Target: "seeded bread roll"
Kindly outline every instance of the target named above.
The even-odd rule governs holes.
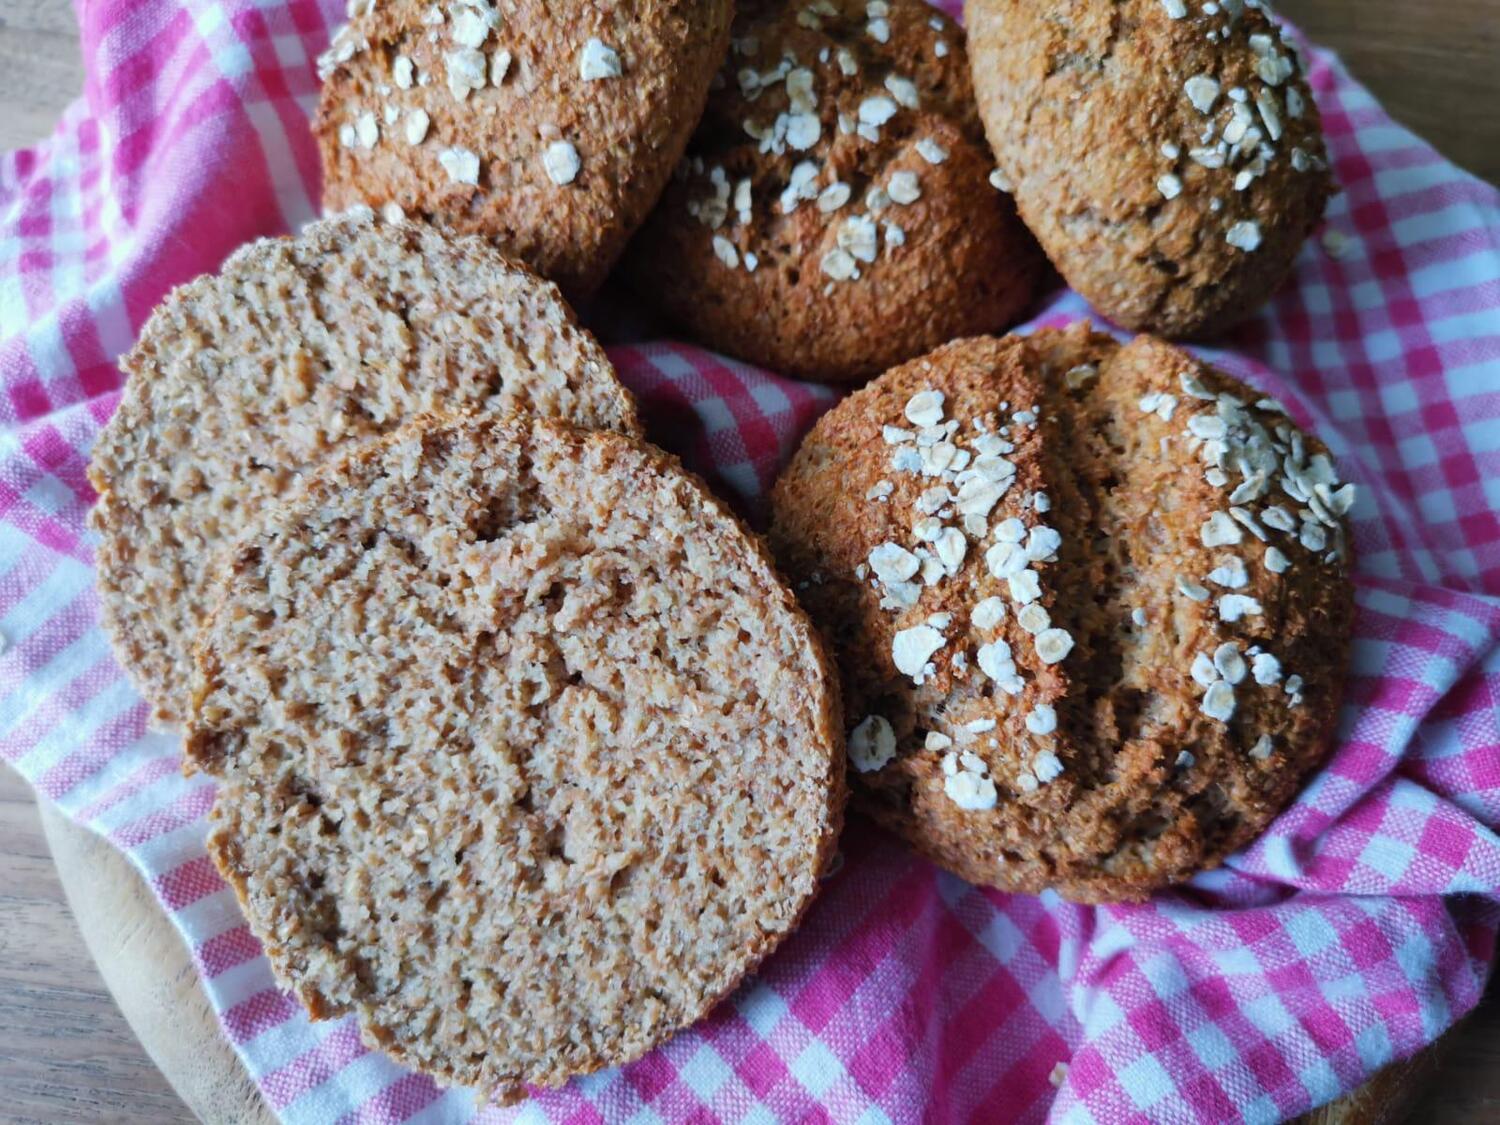
[[[1066,280],[1101,312],[1126,327],[1179,338],[1216,332],[1258,309],[1288,276],[1303,242],[1321,219],[1331,188],[1319,115],[1293,50],[1258,4],[1241,0],[1202,5],[1176,0],[1065,0],[1044,5],[1025,0],[967,0],[966,11],[978,104],[1000,171],[1012,187],[1022,217]]]
[[[825,380],[860,380],[959,335],[999,330],[1015,319],[1030,297],[1041,260],[1008,199],[988,183],[993,164],[975,110],[961,28],[920,0],[742,4],[730,56],[681,171],[626,258],[636,289],[708,346],[787,374]]]
[[[322,155],[325,205],[337,210],[358,203],[450,224],[457,229],[485,235],[559,284],[575,300],[597,288],[658,198],[703,111],[710,81],[724,56],[733,12],[733,0],[505,0],[352,0],[351,17],[319,64],[324,83],[315,126]]]
[[[859,805],[939,863],[973,882],[1030,893],[1050,887],[1081,903],[1135,899],[1196,874],[1252,840],[1289,801],[1325,752],[1346,666],[1353,603],[1343,514],[1354,500],[1321,443],[1297,430],[1275,403],[1171,346],[1144,336],[1122,347],[1082,326],[1032,336],[962,340],[888,373],[823,416],[774,491],[773,547],[840,657]]]
[[[668,456],[635,439],[532,419],[475,417],[424,420],[341,458],[236,545],[200,646],[186,747],[189,764],[220,779],[209,847],[284,983],[317,1019],[354,1013],[366,1042],[435,1077],[514,1102],[527,1084],[547,1085],[635,1058],[705,1013],[796,926],[832,856],[843,805],[843,753],[835,675],[812,628],[759,543]]]
[[[634,434],[641,432],[633,403],[595,339],[579,326],[555,288],[472,237],[451,241],[429,228],[351,216],[308,226],[297,238],[260,241],[235,253],[220,270],[173,291],[155,311],[122,366],[129,376],[121,404],[95,445],[88,476],[101,497],[93,514],[103,618],[120,659],[163,723],[177,723],[188,690],[192,647],[218,550],[268,502],[285,494],[342,442],[385,433],[421,412],[469,407],[498,412],[525,410]]]

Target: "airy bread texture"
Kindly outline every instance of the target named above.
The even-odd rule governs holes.
[[[366,1041],[407,1065],[512,1102],[539,1085],[630,1061],[704,1014],[796,926],[833,854],[845,792],[836,680],[815,633],[758,542],[668,456],[634,439],[537,420],[475,416],[421,421],[334,463],[235,546],[200,646],[186,745],[189,764],[220,779],[209,850],[238,895],[278,974],[317,1019],[354,1012]]]
[[[1296,54],[1260,5],[1238,1],[1202,5],[1166,0],[967,0],[966,13],[978,106],[1002,174],[1012,187],[1021,215],[1066,280],[1106,316],[1127,327],[1177,338],[1214,333],[1257,310],[1289,275],[1302,244],[1320,220],[1332,188],[1318,111]]]
[[[321,67],[325,79],[315,127],[322,156],[325,204],[336,209],[359,203],[425,217],[488,237],[556,282],[575,300],[598,287],[659,196],[701,115],[711,79],[724,56],[733,10],[732,0],[504,0],[380,0],[355,0],[350,23],[339,32]]]
[[[960,335],[998,331],[1014,321],[1030,298],[1042,260],[1008,198],[988,183],[993,164],[977,117],[961,29],[922,0],[867,5],[863,0],[741,4],[728,60],[679,174],[626,257],[635,288],[706,345],[786,374],[824,380],[860,380]]]
[[[388,432],[419,413],[470,407],[498,412],[527,410],[591,426],[640,433],[633,402],[593,337],[580,327],[555,288],[474,238],[448,239],[428,227],[351,216],[311,225],[295,238],[260,241],[235,253],[218,272],[178,288],[157,307],[123,366],[129,377],[121,404],[95,445],[88,476],[101,498],[91,518],[100,535],[96,561],[105,622],[119,656],[163,723],[177,722],[188,691],[193,644],[218,550],[270,501],[285,494],[342,443]]]
[[[823,416],[775,489],[772,546],[841,659],[858,804],[944,866],[974,882],[1031,893],[1050,887],[1079,902],[1133,900],[1194,875],[1252,840],[1292,798],[1307,774],[1322,761],[1340,698],[1353,611],[1344,515],[1353,500],[1320,442],[1297,429],[1271,400],[1167,344],[1142,336],[1123,347],[1080,324],[1065,332],[959,341],[888,373]]]

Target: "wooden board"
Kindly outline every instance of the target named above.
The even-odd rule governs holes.
[[[127,1125],[192,1121],[257,1123],[270,1119],[208,1010],[184,947],[132,867],[108,846],[50,811],[40,816],[21,781],[0,767],[0,1010],[0,1120],[17,1125],[98,1119]],[[1500,0],[1283,0],[1279,6],[1317,40],[1337,49],[1396,117],[1416,129],[1459,164],[1500,183]],[[1407,1118],[1431,1125],[1500,1120],[1500,1004],[1493,992],[1477,1015],[1414,1064],[1391,1068],[1357,1094],[1306,1119],[1319,1125],[1382,1125]],[[0,0],[0,149],[25,144],[44,134],[82,82],[69,0]]]
[[[30,790],[10,769],[0,766],[0,1033],[0,1121],[8,1123],[106,1121],[123,1125],[176,1125],[193,1119],[118,1011],[85,946],[67,904]]]
[[[39,808],[43,828],[77,925],[108,987],[137,1038],[181,1098],[201,1120],[270,1125],[276,1121],[224,1036],[182,939],[157,904],[152,891],[124,857],[101,838],[66,819],[44,802]]]

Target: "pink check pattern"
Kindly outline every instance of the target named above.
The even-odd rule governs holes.
[[[1095,908],[977,889],[938,872],[865,823],[849,827],[842,866],[803,929],[711,1017],[638,1063],[536,1097],[518,1110],[482,1109],[365,1049],[350,1021],[311,1024],[282,990],[202,848],[211,785],[179,776],[177,738],[145,729],[146,709],[114,663],[98,624],[86,522],[86,450],[118,400],[116,359],[167,289],[215,266],[245,239],[292,230],[316,212],[318,170],[306,123],[318,91],[312,61],[338,16],[335,0],[96,0],[81,7],[87,89],[46,142],[0,158],[0,739],[0,753],[45,796],[124,850],[150,882],[189,945],[224,1029],[270,1104],[287,1122],[548,1121],[565,1122],[1276,1121],[1326,1101],[1432,1040],[1479,1000],[1492,966],[1500,908],[1500,197],[1394,124],[1329,54],[1310,55],[1342,193],[1285,292],[1208,356],[1286,402],[1295,417],[1327,438],[1362,494],[1354,514],[1360,610],[1353,673],[1332,759],[1269,833],[1222,869],[1142,906]],[[642,398],[655,435],[752,514],[800,435],[835,395],[678,344],[632,342],[611,349],[622,375]],[[1061,291],[1041,301],[1029,326],[1067,322],[1088,312],[1078,297]],[[627,293],[595,316],[631,324]]]

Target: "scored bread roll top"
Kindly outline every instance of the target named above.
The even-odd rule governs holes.
[[[844,780],[836,679],[815,633],[758,542],[668,455],[633,439],[537,419],[480,417],[425,419],[336,460],[234,547],[202,638],[186,741],[187,762],[219,779],[209,846],[281,979],[318,1019],[354,1013],[366,1042],[445,1082],[471,1085],[510,1103],[526,1090],[632,1059],[703,1015],[796,926],[832,856],[842,815]]]
[[[1272,401],[1176,349],[1146,337],[1122,347],[1080,325],[1066,332],[960,341],[886,374],[821,418],[775,489],[772,547],[837,651],[843,678],[858,803],[946,867],[973,881],[1031,893],[1050,887],[1077,901],[1133,900],[1215,864],[1260,833],[1322,758],[1340,695],[1353,609],[1343,513],[1353,501],[1321,443],[1298,430]]]
[[[1296,52],[1260,6],[1238,0],[1209,6],[1177,0],[1066,0],[1042,5],[1026,0],[967,0],[966,12],[977,99],[995,157],[1025,221],[1064,278],[1100,312],[1126,327],[1178,338],[1213,333],[1256,311],[1289,275],[1301,246],[1320,220],[1332,188],[1319,114]]]
[[[133,350],[121,361],[128,378],[120,405],[94,447],[88,477],[101,496],[91,518],[100,536],[96,559],[104,622],[123,664],[163,722],[178,722],[187,693],[193,643],[220,548],[269,502],[286,494],[344,443],[385,433],[422,412],[470,407],[500,413],[521,410],[634,434],[641,432],[634,403],[594,338],[578,324],[556,288],[475,238],[449,239],[425,225],[380,223],[367,213],[314,223],[292,238],[261,240],[234,253],[219,270],[174,290],[153,313]]]

